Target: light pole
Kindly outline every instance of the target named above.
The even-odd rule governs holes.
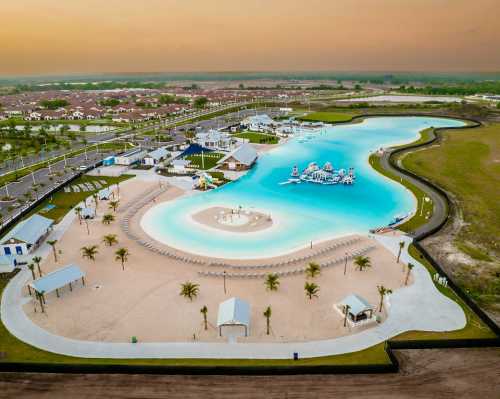
[[[347,266],[348,254],[349,253],[345,252],[345,262],[344,271],[344,275],[346,275]]]
[[[223,271],[224,288],[224,294],[226,294],[227,293],[226,288],[226,270]]]
[[[36,185],[36,183],[34,173],[35,172],[31,171],[32,181],[33,179],[33,184]]]

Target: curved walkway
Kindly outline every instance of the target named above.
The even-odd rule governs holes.
[[[460,306],[440,293],[435,286],[426,268],[410,256],[405,249],[401,257],[403,262],[410,261],[416,265],[413,270],[414,284],[394,291],[386,303],[389,315],[385,322],[373,328],[351,335],[338,338],[306,342],[288,343],[206,343],[200,342],[116,343],[75,340],[55,335],[41,328],[30,320],[23,310],[23,306],[32,299],[24,295],[24,288],[31,275],[28,269],[24,269],[13,278],[4,290],[0,311],[1,318],[8,331],[17,338],[40,349],[64,355],[88,358],[208,358],[231,359],[290,359],[295,351],[303,358],[342,354],[362,350],[382,342],[403,332],[412,330],[435,331],[449,331],[463,328],[466,324],[466,318]],[[395,254],[398,250],[398,243],[403,239],[409,243],[411,238],[398,236],[394,237],[376,236],[377,240]],[[69,213],[51,234],[51,239],[61,236],[75,217]],[[50,248],[45,243],[36,254],[50,256]]]

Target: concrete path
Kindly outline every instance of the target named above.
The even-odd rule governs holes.
[[[407,244],[400,258],[405,262],[410,261],[416,266],[413,270],[414,285],[395,290],[386,303],[389,310],[389,316],[385,322],[373,328],[348,336],[332,339],[307,342],[287,343],[204,343],[200,342],[118,343],[83,341],[71,339],[55,335],[44,330],[32,322],[26,315],[21,307],[32,299],[25,296],[23,288],[30,279],[30,271],[25,269],[13,278],[4,290],[0,312],[1,318],[8,331],[19,339],[38,348],[48,351],[71,356],[90,358],[208,358],[291,359],[294,352],[298,352],[300,357],[315,357],[347,353],[362,350],[382,342],[403,332],[412,330],[433,331],[449,331],[463,328],[466,324],[466,318],[460,306],[446,297],[439,293],[425,267],[408,255]],[[376,236],[376,239],[397,255],[399,241],[411,242],[411,238],[398,236]],[[75,217],[74,213],[69,213],[55,228],[50,238],[57,239],[64,233]],[[50,247],[45,244],[37,251],[37,255],[52,256]]]

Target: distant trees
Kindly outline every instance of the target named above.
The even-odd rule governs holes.
[[[69,104],[68,100],[63,99],[59,99],[55,98],[56,99],[52,99],[42,100],[40,103],[41,106],[48,109],[53,110],[63,107],[68,106]]]
[[[104,99],[100,101],[99,102],[100,105],[103,106],[113,107],[119,105],[121,101],[115,98],[107,98],[109,99]]]
[[[199,109],[203,108],[207,105],[208,101],[207,97],[201,96],[202,97],[198,97],[195,99],[193,104],[195,108]]]

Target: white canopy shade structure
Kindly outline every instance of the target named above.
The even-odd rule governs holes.
[[[357,322],[363,320],[372,318],[374,308],[363,298],[355,294],[351,294],[346,297],[337,304],[338,308],[345,314],[347,308],[349,313],[350,318],[353,322]]]
[[[58,290],[68,284],[72,291],[72,283],[80,279],[82,280],[82,284],[85,285],[85,279],[84,281],[85,274],[77,265],[69,265],[49,273],[42,277],[33,281],[28,285],[40,294],[47,294],[51,292],[56,291],[57,296],[59,296]]]
[[[219,335],[222,336],[222,326],[230,326],[239,325],[245,327],[245,336],[248,336],[248,329],[250,325],[250,305],[246,302],[236,297],[233,297],[219,304],[217,323],[219,330]]]

